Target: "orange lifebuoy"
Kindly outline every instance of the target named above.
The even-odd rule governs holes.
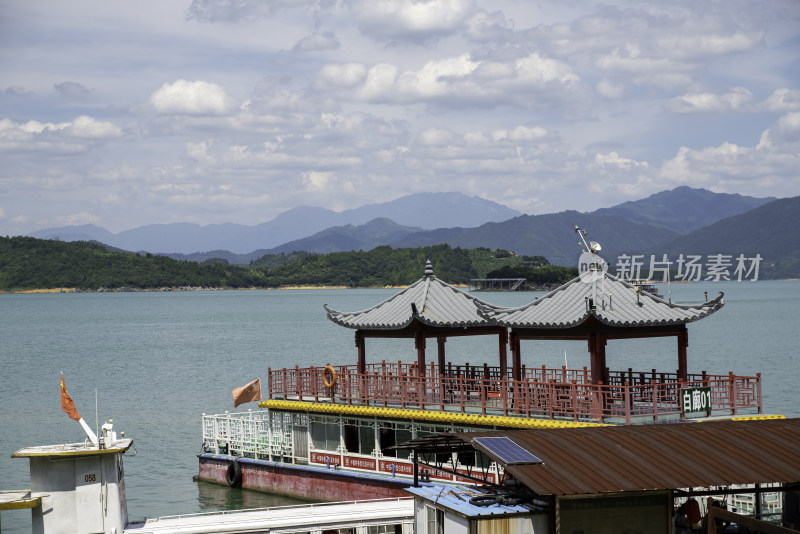
[[[334,387],[337,381],[337,377],[335,369],[331,365],[327,365],[322,371],[324,385],[328,388]]]

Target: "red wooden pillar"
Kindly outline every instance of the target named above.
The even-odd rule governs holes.
[[[512,379],[518,381],[522,379],[521,368],[521,351],[520,340],[517,334],[512,331],[510,335],[510,342],[512,354]]]
[[[507,353],[508,337],[508,332],[504,328],[499,334],[499,355],[500,377],[502,379],[507,379],[508,377]]]
[[[365,339],[362,332],[358,329],[355,333],[355,346],[356,344],[358,358],[357,363],[357,372],[360,374],[366,374],[365,347]]]
[[[426,343],[426,339],[422,330],[419,330],[415,335],[415,347],[417,350],[417,368],[418,376],[425,376],[425,365],[426,359],[425,355]]]
[[[592,384],[598,384],[602,382],[608,384],[608,377],[606,371],[606,363],[605,352],[606,338],[596,333],[592,332],[588,338],[588,349],[590,353],[591,371],[591,380]]]
[[[607,338],[601,335],[597,335],[597,349],[600,355],[600,359],[602,372],[603,381],[606,385],[610,383],[609,374],[606,358],[606,350]]]
[[[687,359],[688,337],[688,332],[685,325],[677,337],[678,343],[678,379],[681,380],[686,381],[688,376]]]
[[[437,337],[438,355],[438,365],[439,367],[438,372],[439,376],[444,375],[445,371],[446,362],[445,353],[445,344],[447,339],[443,336]]]

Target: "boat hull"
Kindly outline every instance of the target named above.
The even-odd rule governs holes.
[[[239,458],[242,488],[319,502],[345,501],[403,497],[408,496],[402,489],[410,486],[413,482],[407,479],[384,477],[350,472],[331,468],[293,465],[246,458]],[[226,455],[200,454],[198,480],[227,485],[227,470],[234,458]]]

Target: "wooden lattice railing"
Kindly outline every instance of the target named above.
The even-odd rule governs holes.
[[[710,387],[712,409],[707,414],[716,415],[762,412],[761,377],[733,375],[690,374],[685,381],[679,381],[675,373],[609,371],[609,384],[591,384],[591,371],[586,368],[579,369],[534,367],[524,369],[522,380],[517,381],[506,378],[512,373],[509,368],[501,375],[501,368],[485,366],[449,365],[440,374],[436,364],[426,365],[424,377],[419,375],[415,364],[382,362],[368,365],[365,373],[359,374],[354,365],[332,366],[337,373],[334,387],[326,387],[323,367],[293,368],[268,371],[269,398],[384,407],[413,408],[417,409],[582,421],[603,421],[611,419],[627,423],[681,416],[680,391],[685,388]]]

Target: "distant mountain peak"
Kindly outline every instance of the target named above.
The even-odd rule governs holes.
[[[670,190],[662,191],[636,201],[628,201],[612,207],[599,209],[591,213],[598,215],[616,215],[632,221],[670,229],[682,234],[691,232],[725,218],[744,213],[774,200],[774,197],[760,198],[724,193],[715,193],[711,191],[687,186],[680,186]]]

